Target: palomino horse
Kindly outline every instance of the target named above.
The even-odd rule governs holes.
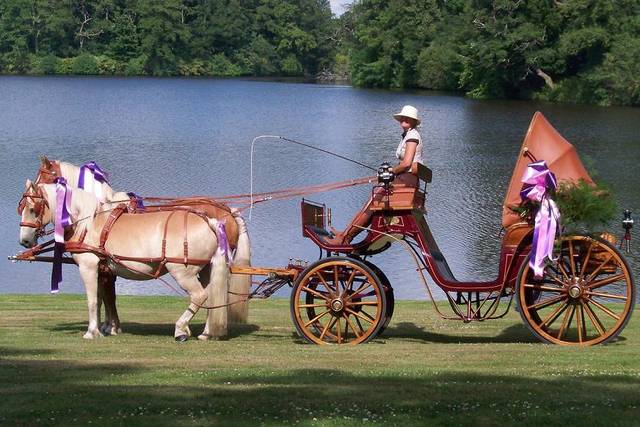
[[[223,337],[227,335],[227,309],[228,281],[227,248],[218,244],[225,241],[224,230],[217,220],[186,209],[180,210],[130,214],[122,213],[116,221],[111,221],[109,212],[100,212],[100,203],[94,195],[79,189],[73,189],[71,199],[57,212],[57,193],[62,189],[55,184],[44,184],[36,185],[27,179],[24,193],[19,205],[21,217],[20,242],[24,247],[34,247],[45,226],[60,220],[56,214],[66,207],[72,225],[66,229],[65,244],[77,265],[86,290],[89,315],[89,326],[84,338],[91,339],[102,335],[99,329],[97,308],[98,274],[101,259],[106,259],[109,267],[116,275],[133,280],[145,280],[169,273],[190,296],[190,303],[187,309],[176,322],[174,336],[179,341],[186,340],[191,334],[188,324],[200,307],[211,301],[219,301],[221,308],[209,310],[207,326],[200,339]],[[207,266],[209,275],[198,275]]]
[[[225,205],[213,201],[209,199],[174,199],[170,204],[163,203],[164,207],[186,206],[203,212],[209,217],[220,221],[224,221],[230,246],[235,250],[232,260],[233,264],[239,266],[250,266],[250,258],[251,254],[249,237],[246,225],[240,215],[234,212]],[[230,305],[228,310],[229,322],[234,323],[246,323],[248,319],[248,302],[247,298],[251,284],[251,279],[250,275],[232,274],[230,278],[228,300]],[[100,303],[104,299],[106,319],[99,329],[106,334],[116,334],[121,331],[119,318],[116,307],[115,276],[101,271],[99,278],[98,301],[98,308],[100,312]],[[36,184],[47,183],[53,183],[57,177],[65,178],[69,187],[77,188],[79,183],[81,174],[86,173],[79,167],[69,163],[56,160],[50,160],[45,156],[41,156],[41,164],[35,182]],[[106,180],[101,181],[89,179],[85,179],[85,189],[89,190],[101,200],[111,205],[105,205],[104,210],[114,207],[120,203],[129,201],[129,195],[124,192],[115,192]],[[216,300],[210,305],[219,305]],[[204,270],[202,274],[208,274]]]

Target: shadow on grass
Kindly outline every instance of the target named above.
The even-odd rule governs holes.
[[[334,425],[359,425],[373,421],[398,425],[423,425],[427,423],[454,425],[502,424],[533,425],[541,423],[557,425],[587,420],[594,425],[626,424],[640,407],[640,379],[632,375],[558,375],[546,378],[455,372],[405,372],[399,370],[389,374],[362,373],[358,375],[331,369],[304,369],[274,372],[267,370],[238,370],[194,372],[188,368],[146,368],[141,365],[65,361],[3,360],[0,364],[0,375],[3,379],[0,404],[0,424],[31,424],[41,421],[51,424],[82,423],[98,420],[100,424],[169,425],[187,424],[230,425],[250,425],[264,422],[287,423],[324,421]]]
[[[432,343],[517,343],[536,343],[540,342],[523,324],[515,324],[502,330],[499,335],[491,336],[481,336],[475,335],[471,336],[465,335],[454,335],[442,334],[427,330],[423,327],[417,325],[411,322],[401,322],[392,327],[388,327],[381,336],[383,338],[392,338],[396,337],[410,339]]]
[[[174,332],[175,325],[171,323],[149,323],[123,322],[121,326],[124,335],[128,334],[140,336],[165,336],[172,337]],[[254,333],[261,329],[259,326],[254,324],[229,324],[228,331],[228,339],[236,338]],[[55,325],[49,328],[50,331],[73,333],[74,335],[86,332],[87,327],[87,323],[81,322],[68,322]],[[190,324],[191,331],[196,335],[200,333],[204,328],[204,323],[200,322],[194,322]]]
[[[30,349],[14,348],[0,347],[0,357],[30,356],[43,355],[47,355],[51,354],[55,352],[55,350],[49,349]]]

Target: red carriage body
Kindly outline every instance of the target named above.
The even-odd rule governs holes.
[[[471,282],[457,280],[440,250],[424,216],[426,189],[432,178],[432,171],[420,164],[415,169],[420,182],[418,188],[394,188],[393,184],[383,186],[384,198],[372,202],[373,217],[364,237],[360,242],[344,246],[328,245],[324,238],[331,234],[326,230],[328,213],[324,205],[305,200],[301,202],[303,236],[309,238],[328,255],[297,274],[291,301],[292,317],[298,331],[308,341],[318,343],[360,343],[373,338],[385,328],[393,311],[393,289],[382,271],[366,260],[366,256],[382,252],[394,242],[402,242],[414,257],[420,274],[425,270],[445,295],[454,315],[445,316],[434,301],[434,307],[442,316],[467,322],[501,317],[506,314],[515,295],[522,318],[535,335],[544,341],[565,344],[589,345],[609,341],[617,335],[629,319],[635,300],[635,292],[628,266],[618,251],[611,244],[593,236],[566,236],[561,239],[558,261],[549,266],[542,280],[534,278],[527,261],[531,248],[533,225],[523,219],[510,208],[520,203],[521,178],[528,162],[545,159],[558,179],[564,181],[584,180],[592,183],[575,150],[549,123],[540,113],[536,113],[523,142],[504,203],[503,214],[504,233],[502,238],[497,278],[491,281]],[[422,277],[432,299],[426,280]],[[607,285],[607,292],[599,291]]]

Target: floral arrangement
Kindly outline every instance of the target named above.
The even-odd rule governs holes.
[[[561,215],[561,221],[562,227],[568,230],[584,229],[590,231],[594,231],[614,218],[617,211],[617,204],[609,188],[603,185],[592,184],[580,179],[577,183],[566,181],[559,183],[557,189],[548,195],[556,202]],[[527,200],[517,206],[513,206],[512,210],[519,214],[526,221],[533,222],[534,216],[540,203]]]

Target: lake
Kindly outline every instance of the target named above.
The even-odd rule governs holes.
[[[518,101],[476,101],[446,94],[355,89],[348,86],[301,84],[243,80],[195,79],[36,77],[0,77],[0,178],[3,185],[0,194],[0,254],[9,255],[19,251],[17,206],[27,178],[35,178],[41,154],[79,164],[95,159],[110,175],[113,188],[150,196],[248,194],[250,186],[250,142],[259,135],[279,135],[319,147],[375,167],[384,161],[393,161],[401,130],[391,116],[407,103],[417,107],[424,121],[421,127],[426,163],[435,173],[427,199],[428,222],[457,279],[484,280],[496,277],[501,226],[501,205],[519,149],[533,113],[540,110],[562,135],[575,145],[581,156],[594,159],[599,179],[612,186],[621,207],[640,210],[640,110],[631,108],[580,106]],[[371,174],[365,167],[279,140],[259,140],[254,150],[254,192],[356,178]],[[292,257],[312,261],[318,258],[318,248],[301,236],[299,198],[256,205],[248,225],[252,241],[254,266],[284,267]],[[396,290],[396,299],[419,299],[427,297],[410,258],[399,245],[371,259],[386,273]],[[0,293],[44,293],[49,291],[50,264],[0,262]],[[371,188],[363,186],[308,197],[333,208],[334,226],[341,229],[366,200]],[[160,281],[129,282],[118,279],[119,294],[172,294]],[[83,293],[75,266],[64,266],[63,293]],[[628,258],[637,278],[638,246]],[[618,220],[610,228],[620,238],[622,229]]]

